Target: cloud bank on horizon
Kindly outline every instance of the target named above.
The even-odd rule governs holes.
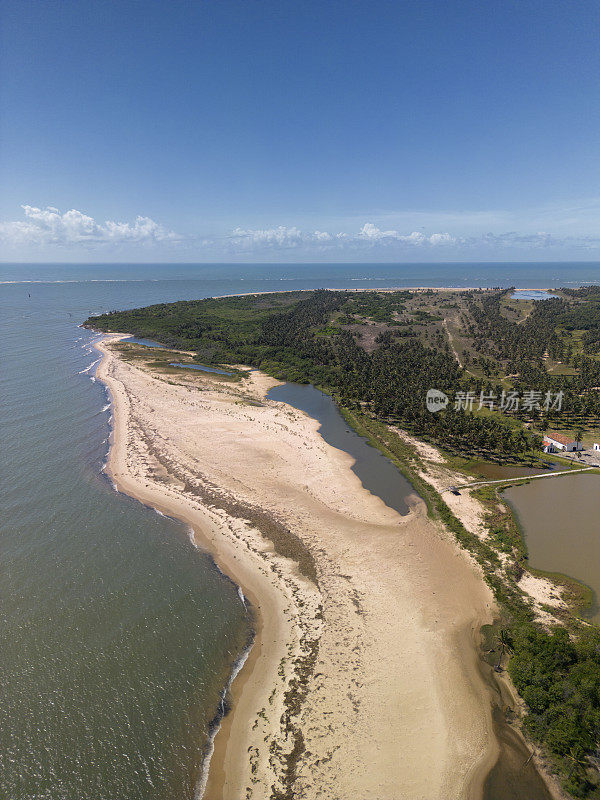
[[[282,257],[352,258],[362,254],[372,257],[413,258],[418,255],[435,261],[437,257],[483,259],[496,253],[513,253],[521,259],[543,251],[550,259],[553,254],[560,255],[568,248],[592,259],[600,254],[600,237],[592,235],[555,235],[545,232],[489,232],[466,235],[453,234],[446,231],[433,232],[385,229],[372,222],[366,222],[353,231],[304,230],[297,226],[279,226],[264,228],[237,227],[221,235],[204,235],[201,231],[181,235],[146,216],[138,215],[133,222],[107,220],[101,223],[88,214],[75,209],[62,212],[54,207],[41,208],[23,204],[24,219],[0,222],[0,242],[4,247],[4,258],[39,252],[42,257],[79,254],[117,257],[125,252],[129,256],[137,252],[147,258],[153,252],[160,256],[207,258],[256,257],[262,255],[280,253]]]
[[[98,223],[94,218],[75,209],[61,213],[57,208],[49,206],[44,209],[29,205],[22,205],[26,220],[0,222],[0,242],[17,247],[26,245],[52,245],[56,246],[118,244],[126,242],[149,243],[155,242],[174,241],[178,238],[173,232],[168,231],[148,217],[138,215],[133,223],[109,221]]]

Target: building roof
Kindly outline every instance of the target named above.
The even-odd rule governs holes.
[[[552,435],[546,434],[546,439],[557,442],[563,445],[575,444],[575,440],[567,436],[561,435],[563,434],[553,433]]]

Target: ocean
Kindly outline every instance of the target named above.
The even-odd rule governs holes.
[[[219,711],[223,688],[250,635],[247,613],[234,584],[218,570],[209,556],[193,547],[187,528],[116,492],[104,474],[110,428],[110,408],[104,387],[95,378],[94,334],[78,327],[89,315],[113,309],[225,294],[321,287],[350,289],[389,286],[513,286],[527,290],[600,283],[599,264],[535,264],[281,265],[131,265],[0,265],[1,374],[2,396],[1,434],[2,482],[0,629],[0,796],[13,800],[194,800],[210,725]]]

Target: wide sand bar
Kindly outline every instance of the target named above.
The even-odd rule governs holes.
[[[233,685],[233,709],[217,734],[204,797],[208,800],[266,800],[270,797],[339,800],[446,800],[480,797],[483,780],[499,752],[492,732],[490,697],[478,670],[477,644],[480,626],[493,620],[494,601],[476,566],[445,531],[426,517],[424,504],[415,496],[409,515],[402,517],[365,489],[351,469],[352,457],[324,443],[315,420],[285,405],[265,399],[267,390],[278,382],[256,371],[234,384],[209,374],[165,375],[119,357],[108,336],[98,347],[104,356],[97,373],[113,394],[115,428],[109,463],[110,475],[119,489],[192,525],[198,543],[212,552],[221,569],[241,586],[256,615],[256,639],[248,660]]]

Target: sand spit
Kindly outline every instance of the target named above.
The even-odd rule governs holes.
[[[427,800],[480,797],[484,780],[499,753],[492,726],[490,698],[478,667],[477,643],[480,625],[493,621],[493,598],[477,570],[449,536],[427,518],[422,502],[415,498],[408,516],[402,517],[361,486],[348,455],[327,445],[317,432],[318,424],[303,413],[264,398],[267,390],[277,382],[255,371],[236,384],[208,374],[165,375],[121,359],[107,338],[97,346],[104,356],[96,375],[108,385],[114,401],[115,428],[109,463],[110,477],[121,490],[192,525],[198,543],[212,552],[219,566],[241,586],[256,615],[256,638],[247,662],[232,686],[233,708],[217,734],[205,794],[206,800],[326,799],[331,800]]]
[[[486,287],[437,287],[415,286],[408,287],[402,286],[396,287],[362,287],[338,289],[332,288],[327,291],[342,291],[352,293],[368,293],[372,292],[387,293],[403,292],[407,291],[421,294],[428,292],[474,292],[478,291],[491,292],[496,290]],[[279,289],[274,290],[255,292],[248,292],[215,296],[213,299],[219,299],[237,297],[249,297],[259,295],[286,294],[292,292],[300,292],[307,293],[314,292],[314,289]]]

